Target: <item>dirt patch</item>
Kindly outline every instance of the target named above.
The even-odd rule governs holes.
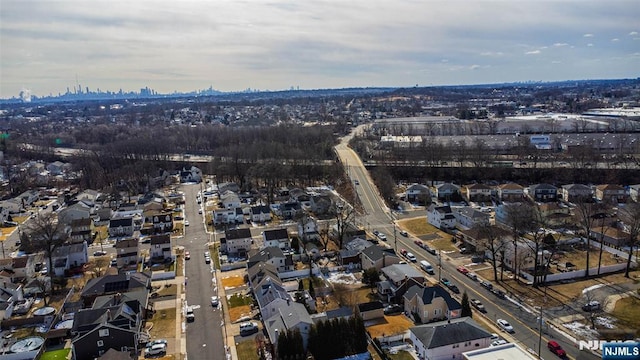
[[[176,307],[159,310],[154,314],[152,319],[147,322],[147,326],[151,326],[151,330],[149,332],[152,338],[175,338],[176,328]]]
[[[233,288],[237,287],[242,286],[245,284],[244,279],[242,276],[231,276],[233,277],[229,277],[223,278],[222,277],[221,282],[225,289],[229,288]]]
[[[241,305],[243,306],[238,306],[228,309],[229,314],[231,322],[235,322],[239,319],[244,316],[251,316],[251,306],[247,305]]]
[[[385,315],[381,323],[377,324],[367,327],[367,330],[372,337],[387,336],[402,333],[414,326],[413,322],[410,319],[403,315],[387,316]]]
[[[428,234],[419,236],[420,239],[424,241],[429,241],[438,239],[442,238],[437,234],[433,233],[432,234]]]
[[[397,223],[400,228],[405,230],[409,232],[415,236],[421,236],[427,234],[439,233],[439,230],[430,224],[426,221],[426,217],[422,216],[421,217],[399,220]]]

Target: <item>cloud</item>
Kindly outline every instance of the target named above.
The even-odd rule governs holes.
[[[480,68],[482,66],[475,64],[473,65],[471,65],[470,68],[472,70],[476,70]]]
[[[613,42],[617,42],[620,41],[618,38],[614,38],[610,40]]]
[[[590,37],[593,37],[594,35],[590,33],[587,33],[582,36],[588,38]]]
[[[562,47],[569,46],[569,44],[565,43],[554,43],[553,46],[556,47]]]
[[[525,52],[525,55],[536,55],[541,53],[541,51],[539,50],[535,50],[531,51]]]
[[[637,31],[633,31],[628,34],[629,36],[633,36],[638,35],[638,32]]]
[[[588,47],[592,47],[595,46],[591,43],[588,43],[587,45]]]

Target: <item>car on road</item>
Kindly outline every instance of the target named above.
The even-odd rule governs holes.
[[[106,255],[106,252],[104,251],[95,251],[93,254],[93,256],[97,257]]]
[[[485,313],[486,311],[485,307],[484,306],[480,300],[473,298],[471,300],[470,298],[470,303],[479,311]]]
[[[154,345],[146,348],[144,353],[145,357],[149,357],[158,356],[162,355],[163,357],[166,353],[167,348],[166,344],[156,344]]]
[[[432,248],[425,244],[424,243],[423,248],[424,250],[433,255],[436,255],[436,250]]]
[[[185,220],[184,223],[185,226],[189,226],[189,221],[187,220]]]
[[[48,273],[48,268],[49,267],[45,266],[41,269],[40,273],[43,275],[47,275]]]
[[[457,269],[457,271],[463,274],[465,274],[465,275],[469,273],[469,270],[467,269],[463,266],[459,266],[455,269]]]
[[[202,214],[203,210],[202,212],[202,208],[199,208],[198,210],[198,214]]]
[[[403,248],[400,250],[400,254],[403,256],[406,256],[408,252],[407,251],[407,250]]]
[[[506,298],[506,293],[503,291],[499,289],[492,289],[491,291],[495,296],[499,298],[504,299]]]
[[[450,290],[456,294],[459,294],[460,292],[459,288],[455,285],[454,284],[450,284],[448,287]]]
[[[373,233],[376,237],[377,236],[381,233],[377,230],[374,230]]]
[[[408,232],[404,230],[401,230],[400,233],[402,236],[407,237],[408,237]]]
[[[206,264],[210,264],[211,262],[211,258],[207,256],[206,258],[205,256],[205,262]]]
[[[601,306],[600,307],[600,302],[596,301],[589,301],[589,302],[583,305],[582,308],[583,311],[590,312],[599,310]]]
[[[482,281],[481,280],[480,285],[490,291],[493,289],[493,284],[487,281]]]
[[[186,313],[186,318],[187,322],[191,322],[195,321],[195,317],[194,313],[193,308],[192,306],[187,306]]]
[[[409,252],[407,252],[405,256],[406,256],[406,258],[412,262],[417,262],[417,259],[413,253]]]
[[[190,252],[188,251],[186,251],[184,255],[185,260],[190,260]]]
[[[446,286],[449,287],[451,283],[450,282],[447,278],[441,278],[441,283]]]
[[[514,333],[515,332],[514,329],[509,322],[503,319],[497,319],[497,321],[496,321],[499,327],[503,330],[510,333]]]
[[[505,340],[503,339],[499,339],[501,340],[496,340],[491,343],[490,346],[492,347],[506,344],[509,343]]]
[[[550,340],[547,345],[548,349],[553,353],[558,356],[562,358],[566,357],[566,352],[556,341],[552,340]]]
[[[251,335],[252,334],[258,332],[258,327],[257,323],[253,322],[245,322],[240,324],[240,335],[243,336]]]
[[[386,241],[387,239],[386,235],[382,233],[380,233],[376,236],[381,240]]]
[[[360,185],[360,184],[358,180],[354,180],[354,184],[356,185]]]
[[[217,296],[212,296],[211,299],[211,304],[213,307],[217,307],[219,304],[219,297]]]
[[[424,243],[423,242],[419,240],[415,240],[414,243],[415,244],[419,247],[422,248],[424,247]]]
[[[117,259],[113,258],[110,261],[110,267],[116,267],[117,265]]]
[[[396,304],[390,304],[384,308],[384,314],[387,315],[392,315],[401,314],[403,311],[404,310],[402,305]]]
[[[467,276],[468,277],[473,280],[476,281],[478,280],[478,278],[477,274],[473,273],[474,272],[470,272],[466,274]]]

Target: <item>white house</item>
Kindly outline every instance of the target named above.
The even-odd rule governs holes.
[[[272,216],[270,207],[265,205],[259,205],[255,206],[251,206],[251,221],[254,223],[263,223],[272,220]]]
[[[437,228],[442,229],[451,229],[455,228],[456,224],[456,219],[454,215],[450,206],[436,206],[432,204],[429,207],[427,211],[427,222]]]
[[[173,258],[171,240],[170,234],[163,234],[161,235],[152,235],[150,242],[150,257],[153,259],[168,259]]]
[[[56,276],[64,276],[66,270],[84,265],[84,264],[88,263],[88,250],[87,241],[80,243],[66,244],[55,249],[52,255],[53,266],[53,270]]]
[[[213,211],[213,221],[214,225],[227,224],[232,224],[243,223],[244,215],[241,207],[237,207],[235,208],[225,208],[217,209]]]
[[[223,207],[228,209],[240,207],[241,205],[241,201],[239,197],[236,193],[230,191],[226,191],[220,195],[220,201],[223,205]]]
[[[463,359],[462,353],[470,351],[489,347],[492,341],[491,338],[492,334],[482,328],[482,327],[469,317],[465,317],[416,326],[409,329],[410,339],[419,357],[423,359],[440,360]]]
[[[284,251],[289,251],[291,247],[291,243],[288,232],[286,228],[280,229],[266,230],[262,233],[263,237],[263,247],[277,247]]]
[[[243,256],[248,253],[251,248],[253,242],[251,234],[250,229],[245,228],[243,229],[230,229],[225,231],[226,249],[229,254],[238,254],[239,256]]]
[[[485,225],[490,223],[490,215],[467,206],[458,208],[453,212],[457,222],[457,226],[467,229],[472,228],[477,225]]]

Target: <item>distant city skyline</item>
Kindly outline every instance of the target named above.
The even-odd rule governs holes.
[[[18,97],[23,90],[40,97],[61,94],[80,85],[91,90],[137,92],[146,86],[160,93],[183,92],[211,88],[227,92],[250,88],[259,90],[318,89],[353,87],[395,87],[481,84],[511,82],[627,78],[640,77],[640,7],[636,0],[586,1],[530,0],[464,1],[460,0],[390,1],[375,0],[333,1],[145,1],[7,0],[0,0],[0,98]]]

